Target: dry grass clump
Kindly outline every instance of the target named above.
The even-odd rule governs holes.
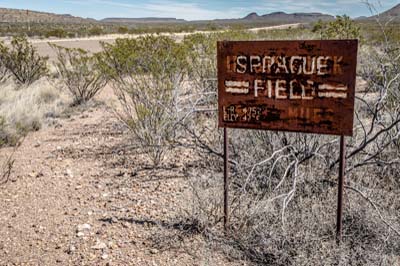
[[[188,116],[189,123],[185,124],[186,134],[181,142],[191,149],[192,158],[197,161],[186,164],[185,174],[192,187],[192,195],[181,219],[196,228],[195,232],[223,249],[229,257],[241,260],[256,265],[394,265],[400,261],[400,211],[400,202],[395,197],[400,191],[398,184],[400,126],[399,63],[398,44],[392,43],[376,47],[376,52],[368,54],[369,49],[361,49],[361,63],[359,72],[370,88],[357,94],[356,115],[353,138],[347,138],[347,158],[343,245],[338,246],[335,239],[336,221],[337,178],[339,149],[338,137],[249,130],[229,130],[230,172],[229,190],[230,224],[227,236],[222,229],[223,214],[222,153],[222,131],[218,129],[216,115],[215,55],[211,47],[218,36],[201,37],[194,36],[183,41],[191,48],[191,61],[189,65],[189,75],[194,85],[185,97],[189,100],[191,92],[196,96],[195,100],[185,102],[190,106],[180,110],[190,110]]]
[[[100,70],[99,61],[96,55],[91,55],[86,51],[82,49],[71,49],[48,43],[54,49],[57,55],[57,60],[55,63],[56,70],[63,87],[65,87],[71,94],[74,100],[73,104],[78,105],[87,102],[103,89],[107,82],[107,78]]]
[[[69,105],[69,100],[59,91],[52,86],[47,79],[43,78],[26,88],[22,89],[16,89],[17,85],[10,81],[2,85],[0,89],[0,114],[1,115],[3,127],[2,127],[1,138],[4,144],[15,144],[20,135],[24,135],[26,132],[39,130],[42,126],[50,123],[53,119],[58,117],[65,109]]]

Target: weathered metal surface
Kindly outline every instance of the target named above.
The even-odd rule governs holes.
[[[263,129],[328,134],[352,136],[353,130],[354,102],[358,40],[327,40],[325,41],[226,41],[218,43],[218,87],[219,127]]]
[[[345,137],[341,135],[340,142],[340,157],[339,166],[338,187],[338,191],[337,212],[337,232],[336,230],[337,241],[340,243],[342,239],[342,230],[343,202],[344,185],[345,173],[345,167],[346,161],[345,154],[346,156],[345,145]]]
[[[227,232],[229,220],[229,207],[228,203],[229,197],[228,199],[229,193],[229,179],[228,152],[228,135],[227,128],[224,128],[224,228],[225,232]]]

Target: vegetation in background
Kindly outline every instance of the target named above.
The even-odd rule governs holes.
[[[176,109],[179,105],[178,96],[185,91],[182,86],[185,75],[186,56],[182,45],[167,37],[146,36],[135,39],[119,39],[113,44],[103,44],[104,52],[102,56],[103,72],[108,76],[122,106],[122,111],[118,112],[119,117],[130,129],[138,143],[148,154],[154,166],[158,165],[163,162],[166,152],[170,150],[178,136],[177,126],[180,120],[180,112]]]
[[[361,46],[359,72],[368,85],[366,90],[357,94],[354,137],[347,139],[347,161],[346,178],[347,205],[344,217],[344,238],[341,246],[336,245],[334,224],[336,207],[336,178],[338,163],[338,137],[251,130],[229,130],[230,170],[230,232],[226,236],[222,229],[222,133],[217,124],[216,40],[358,38],[364,31],[345,15],[332,22],[316,24],[312,31],[307,28],[257,32],[233,31],[203,35],[197,34],[186,37],[180,44],[164,36],[148,36],[135,39],[119,39],[113,44],[103,43],[103,52],[94,56],[88,55],[86,51],[53,46],[58,54],[57,66],[59,77],[74,96],[77,103],[90,99],[105,83],[104,77],[110,81],[121,105],[116,108],[119,119],[129,128],[137,143],[148,155],[154,167],[164,163],[166,154],[176,152],[175,147],[186,148],[191,160],[184,159],[183,174],[192,187],[192,200],[181,219],[209,241],[216,241],[231,258],[261,265],[337,265],[341,264],[378,265],[395,265],[400,253],[399,181],[400,127],[400,47],[396,37],[388,38],[390,32],[375,40],[384,40],[374,47],[365,42]],[[16,90],[12,87],[2,86],[0,90],[0,137],[14,125],[14,130],[21,128],[35,129],[45,117],[55,116],[63,105],[58,91],[34,83],[29,90]],[[2,45],[2,56],[10,51]]]
[[[98,57],[94,55],[90,55],[86,50],[66,48],[52,44],[48,44],[56,51],[57,57],[55,64],[59,78],[63,86],[65,86],[72,95],[73,97],[73,104],[78,105],[86,102],[93,98],[101,89],[103,89],[107,82],[107,78],[100,70]]]
[[[344,15],[342,16],[337,16],[335,21],[327,22],[320,21],[315,24],[312,30],[313,32],[318,33],[321,39],[360,39],[361,35],[360,31],[360,27],[356,24],[354,22],[349,16]]]
[[[34,47],[29,42],[26,37],[14,37],[11,43],[11,48],[9,48],[2,43],[0,43],[0,57],[3,61],[4,66],[5,66],[19,84],[29,85],[48,73],[47,63],[48,57],[43,57],[39,55]]]

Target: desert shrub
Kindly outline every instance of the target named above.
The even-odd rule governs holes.
[[[14,164],[15,161],[13,157],[14,155],[14,151],[12,154],[4,158],[3,157],[1,161],[0,159],[0,185],[2,185],[8,182],[10,178]]]
[[[313,32],[318,33],[321,39],[360,39],[361,35],[361,31],[359,26],[353,21],[352,21],[350,17],[344,15],[342,16],[337,16],[334,21],[326,22],[320,21],[315,24],[312,30]]]
[[[68,34],[65,30],[61,28],[56,28],[58,29],[53,29],[48,31],[47,33],[46,31],[45,37],[47,38],[51,37],[64,38],[68,36]]]
[[[89,55],[87,51],[80,49],[74,49],[61,47],[54,44],[49,44],[56,52],[57,56],[57,60],[55,64],[60,80],[72,95],[74,100],[74,104],[79,104],[87,102],[95,96],[107,83],[107,77],[100,72],[98,57],[94,55]]]
[[[38,54],[36,50],[29,42],[26,37],[14,37],[11,43],[11,48],[6,47],[3,45],[1,46],[0,55],[3,60],[6,67],[18,83],[28,85],[32,84],[35,81],[47,74],[48,71],[47,64],[48,57],[43,57]]]
[[[119,39],[113,44],[103,44],[104,52],[102,56],[103,68],[104,73],[112,80],[112,84],[123,109],[117,112],[120,119],[128,126],[142,148],[146,151],[154,166],[161,164],[166,153],[174,144],[174,140],[179,139],[177,128],[181,119],[179,110],[179,95],[185,92],[183,88],[186,58],[184,46],[175,42],[171,38],[159,36],[148,36],[135,39]]]
[[[103,28],[96,26],[94,26],[90,28],[88,32],[89,36],[98,36],[104,33],[104,32]]]
[[[129,28],[124,26],[120,26],[120,28],[119,26],[117,32],[120,34],[125,34],[129,33]]]
[[[10,73],[7,67],[6,66],[5,62],[5,58],[7,50],[3,42],[0,42],[0,84],[4,83],[8,78],[10,75]]]
[[[0,135],[0,141],[4,145],[9,146],[13,146],[17,144],[19,139],[29,132],[38,130],[44,126],[54,124],[56,120],[64,111],[69,103],[65,94],[52,86],[46,78],[43,78],[31,85],[28,90],[16,90],[16,85],[11,82],[4,83],[0,90],[0,114],[1,118]]]
[[[14,141],[15,147],[12,153],[8,155],[1,156],[0,159],[0,185],[2,185],[8,182],[10,178],[11,174],[14,164],[14,154],[21,142],[21,139],[15,139]],[[0,116],[0,149],[9,144],[8,136],[6,126],[6,122],[4,118]]]
[[[222,217],[222,135],[217,123],[216,100],[205,96],[209,92],[217,92],[216,83],[205,82],[216,78],[215,65],[215,49],[206,46],[214,47],[215,43],[207,44],[207,37],[194,36],[186,39],[191,48],[191,76],[193,84],[204,84],[197,99],[209,99],[209,101],[192,101],[194,111],[188,120],[197,121],[187,125],[188,139],[191,143],[193,158],[200,158],[194,163],[188,164],[185,171],[193,191],[193,204],[187,207],[190,219],[206,228],[207,238],[216,239],[227,245],[226,250],[230,256],[262,265],[328,265],[349,264],[353,261],[360,261],[360,265],[392,265],[398,258],[392,251],[399,252],[399,214],[391,210],[400,207],[400,201],[388,203],[394,194],[399,192],[396,171],[399,167],[400,109],[398,63],[399,54],[398,43],[385,44],[376,51],[376,59],[368,48],[361,58],[360,72],[373,90],[357,94],[354,137],[347,139],[347,166],[346,171],[348,200],[351,210],[346,209],[344,218],[345,236],[341,246],[337,246],[335,241],[336,185],[339,149],[338,137],[278,132],[241,130],[229,129],[230,173],[229,193],[230,215],[230,229],[227,237],[220,233]],[[342,30],[332,31],[332,38],[354,38],[357,34],[341,20],[338,26],[345,25]],[[384,234],[391,235],[389,240],[383,238]],[[386,257],[385,263],[381,259],[381,255]],[[196,69],[201,64],[205,69]],[[219,190],[219,199],[215,198]]]

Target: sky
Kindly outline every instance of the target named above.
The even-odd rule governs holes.
[[[76,0],[0,0],[0,7],[24,9],[62,14],[69,14],[86,18],[91,18],[100,19],[108,17],[129,17],[133,18],[148,17],[172,17],[180,19],[193,20],[201,20],[231,18],[240,18],[245,16],[251,12],[256,12],[260,15],[273,12],[282,11],[287,13],[302,12],[319,12],[334,15],[348,15],[351,17],[370,16],[371,14],[364,0],[88,0],[84,1]],[[375,7],[378,12],[384,11],[400,3],[400,0],[369,0]]]

